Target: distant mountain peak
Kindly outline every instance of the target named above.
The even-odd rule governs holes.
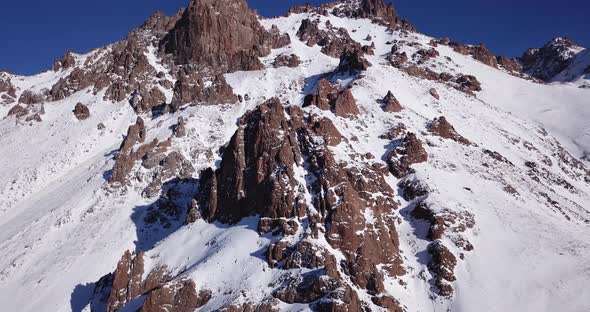
[[[547,42],[542,48],[532,48],[526,51],[519,59],[523,66],[524,72],[531,76],[548,82],[552,80],[560,73],[568,68],[572,63],[577,54],[585,50],[570,39],[566,37],[557,37]]]

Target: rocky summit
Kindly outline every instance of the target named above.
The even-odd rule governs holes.
[[[27,77],[0,70],[0,244],[0,303],[4,311],[187,311],[397,311],[590,311],[590,161],[589,51],[566,38],[557,38],[516,58],[495,55],[484,45],[424,35],[384,0],[342,0],[319,5],[295,6],[279,17],[262,18],[243,0],[193,0],[171,17],[157,11],[124,39],[84,54],[68,51],[45,72]]]

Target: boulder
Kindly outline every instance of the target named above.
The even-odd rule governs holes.
[[[440,100],[440,95],[439,95],[437,90],[435,88],[431,88],[429,91],[430,95],[436,99],[436,100]]]
[[[90,117],[90,112],[89,108],[85,105],[81,103],[77,103],[74,108],[73,112],[75,116],[78,120],[84,120]]]
[[[299,66],[301,62],[299,57],[297,55],[293,54],[288,55],[286,54],[282,54],[278,56],[277,56],[273,62],[272,66],[276,68],[279,67],[287,67],[294,68]]]

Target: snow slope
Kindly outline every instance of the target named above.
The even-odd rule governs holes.
[[[402,39],[428,45],[429,37],[411,32],[408,37],[365,20],[312,16],[347,29],[353,39],[364,44],[369,33],[376,47],[364,78],[353,82],[347,77],[340,77],[342,86],[349,83],[363,115],[351,121],[314,108],[308,109],[332,119],[341,133],[353,143],[332,148],[337,157],[350,162],[348,149],[381,157],[387,153],[389,141],[378,137],[401,121],[424,141],[431,160],[415,166],[415,178],[426,181],[433,191],[427,200],[439,208],[468,212],[475,216],[476,227],[465,234],[476,248],[459,261],[455,296],[451,301],[433,295],[424,254],[428,243],[424,238],[425,225],[408,216],[413,204],[397,196],[401,205],[398,228],[407,274],[401,277],[406,286],[390,278],[385,288],[410,311],[590,311],[590,255],[590,184],[561,168],[560,145],[578,158],[590,151],[590,90],[566,84],[539,84],[510,75],[439,45],[437,50],[452,61],[439,63],[440,68],[476,76],[484,89],[474,97],[435,82],[412,77],[389,65],[385,59],[391,48],[386,42]],[[123,251],[141,246],[156,245],[146,254],[148,268],[166,264],[172,272],[191,277],[198,286],[213,290],[214,297],[199,311],[214,311],[227,303],[262,299],[272,292],[269,284],[283,273],[267,265],[262,254],[275,237],[256,233],[257,217],[249,218],[234,226],[201,222],[145,238],[136,217],[153,201],[141,197],[141,181],[126,191],[111,191],[104,178],[113,165],[112,157],[135,114],[128,104],[104,102],[101,96],[81,91],[66,99],[46,104],[43,122],[17,126],[12,118],[0,120],[0,239],[0,305],[7,311],[89,311],[87,304],[97,280],[114,269]],[[338,65],[338,60],[322,54],[318,46],[309,47],[295,38],[297,30],[307,13],[261,21],[267,29],[274,24],[292,37],[292,44],[261,60],[268,65],[280,53],[297,53],[303,64],[296,68],[277,68],[228,74],[226,78],[236,94],[249,94],[250,100],[231,106],[192,106],[174,115],[146,121],[149,137],[169,137],[171,126],[179,115],[187,120],[188,137],[173,140],[173,146],[191,161],[197,172],[216,163],[218,156],[205,156],[227,143],[236,128],[235,119],[264,100],[274,96],[291,105],[300,105],[307,88]],[[445,116],[462,135],[479,146],[466,146],[427,134],[426,125],[440,115]],[[14,83],[21,89],[50,87],[65,72],[45,73],[30,77],[18,77]],[[566,180],[575,190],[531,178],[524,162],[537,162],[550,174]],[[405,108],[400,114],[384,113],[377,103],[390,89]],[[80,123],[70,112],[76,102],[88,103],[93,117]],[[499,152],[515,165],[492,164],[481,148]],[[306,311],[308,306],[281,304],[281,310]],[[442,100],[437,101],[428,94],[431,88],[437,88]],[[548,194],[561,208],[550,205],[541,193]],[[509,184],[519,195],[508,194],[504,189]],[[390,182],[394,187],[398,181],[390,175]],[[153,53],[149,62],[160,62]],[[99,131],[99,122],[107,127]]]

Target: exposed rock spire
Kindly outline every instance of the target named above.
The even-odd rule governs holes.
[[[162,42],[163,49],[168,54],[172,54],[176,63],[181,64],[197,63],[210,66],[224,71],[247,70],[255,70],[263,67],[257,57],[269,54],[271,46],[288,43],[287,39],[274,32],[267,32],[260,24],[254,11],[249,8],[246,0],[191,0],[190,4],[178,22]]]

